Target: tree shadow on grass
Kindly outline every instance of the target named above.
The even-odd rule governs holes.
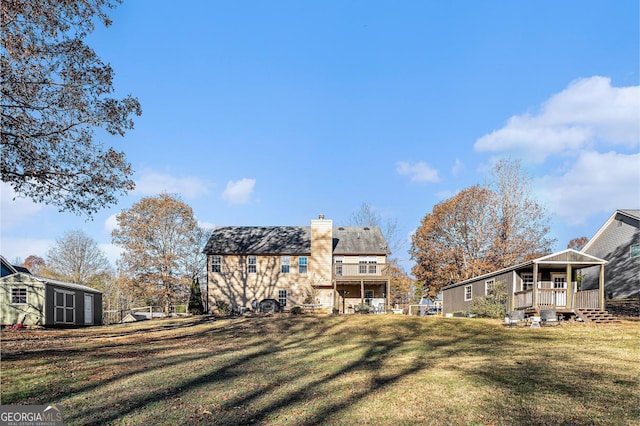
[[[69,418],[71,422],[98,418],[103,422],[114,422],[136,414],[153,404],[178,398],[186,394],[193,395],[196,390],[235,388],[238,382],[246,384],[224,402],[206,407],[201,411],[212,415],[191,412],[190,423],[215,424],[241,424],[269,422],[274,413],[293,411],[300,406],[306,406],[304,417],[299,423],[310,424],[321,424],[371,395],[396,383],[406,377],[423,370],[433,368],[437,359],[458,352],[473,351],[476,344],[503,344],[503,336],[483,337],[480,343],[465,345],[435,357],[428,355],[434,348],[458,345],[461,341],[478,339],[478,335],[471,330],[461,330],[434,346],[425,334],[424,323],[402,324],[395,331],[397,335],[374,329],[362,329],[356,337],[352,328],[345,328],[340,321],[325,319],[301,321],[277,319],[272,321],[264,319],[249,325],[255,334],[263,334],[262,349],[240,354],[227,364],[213,368],[165,388],[141,393],[106,410],[102,407],[84,410]],[[296,361],[301,362],[338,362],[335,369],[318,375],[310,374],[306,368],[296,369]],[[403,355],[408,338],[413,346],[405,352],[415,354],[417,346],[425,355],[416,356],[407,363],[390,371],[384,369],[393,363],[395,355]],[[252,387],[245,382],[250,382],[258,365],[265,365],[266,384]],[[232,321],[225,331],[233,336],[247,330],[247,324]],[[345,395],[322,400],[318,403],[318,389],[328,390]],[[278,354],[293,359],[281,368],[289,369],[287,374],[278,374]],[[319,355],[331,344],[336,345],[339,353],[323,357]],[[151,414],[144,417],[147,422],[161,422],[167,419],[162,415]],[[359,382],[351,386],[344,378],[350,376],[359,377]],[[306,326],[314,328],[310,335]]]
[[[557,338],[551,333],[535,333],[530,330],[513,331],[475,321],[424,320],[419,318],[388,319],[369,317],[288,317],[276,316],[232,319],[175,328],[180,332],[172,337],[162,326],[141,334],[141,339],[124,338],[116,344],[108,337],[88,347],[69,350],[60,347],[50,354],[49,360],[65,366],[86,362],[83,374],[89,375],[81,382],[71,382],[52,391],[33,390],[32,403],[57,403],[65,405],[65,421],[70,424],[102,423],[165,424],[181,420],[193,424],[238,424],[261,423],[323,424],[340,422],[357,412],[358,407],[380,393],[395,387],[405,378],[437,371],[443,365],[470,381],[498,390],[501,397],[487,396],[479,403],[491,421],[515,424],[539,424],[564,423],[586,424],[593,412],[568,416],[537,407],[527,401],[543,402],[549,395],[583,401],[600,398],[597,407],[602,410],[610,400],[599,395],[601,389],[576,391],[574,383],[591,383],[611,379],[612,375],[562,364],[568,378],[558,377],[558,369],[550,364],[546,353],[513,360],[509,357],[523,341],[532,347],[543,347]],[[507,360],[492,367],[450,365],[449,359],[467,359]],[[32,352],[13,355],[12,363],[30,363],[47,353],[34,347]],[[103,365],[112,372],[109,376],[91,375],[91,365]],[[614,378],[629,390],[635,382],[622,374]]]

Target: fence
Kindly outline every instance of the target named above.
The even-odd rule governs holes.
[[[165,317],[164,308],[156,306],[146,306],[142,307],[138,307],[116,310],[109,310],[103,311],[103,324],[108,324],[121,323],[124,318],[129,314],[144,317],[144,319],[161,318]],[[187,305],[172,305],[170,316],[175,316],[188,315],[187,310]]]

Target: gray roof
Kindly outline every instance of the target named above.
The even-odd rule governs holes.
[[[333,232],[334,248],[333,255],[378,254],[385,255],[390,253],[387,243],[379,227],[334,227]]]
[[[618,211],[631,217],[640,220],[640,210],[636,209],[620,209],[622,210],[618,210]]]
[[[232,226],[215,228],[203,251],[203,253],[225,255],[231,254],[278,255],[307,255],[311,253],[311,226],[298,226],[241,227]],[[385,238],[378,227],[333,227],[333,251],[334,255],[377,254],[389,254]]]

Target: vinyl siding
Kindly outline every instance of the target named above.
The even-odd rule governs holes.
[[[612,298],[640,297],[640,256],[630,257],[630,251],[632,244],[640,244],[640,232],[638,220],[618,213],[615,217],[590,244],[585,253],[604,259],[609,262],[605,267],[605,297]],[[593,267],[583,270],[584,279],[582,289],[585,290],[596,289],[598,285],[599,268]]]

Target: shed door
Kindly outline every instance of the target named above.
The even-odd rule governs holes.
[[[54,292],[54,323],[71,324],[75,324],[75,294],[72,292],[55,289]]]
[[[93,323],[93,295],[89,294],[85,294],[84,297],[84,323],[87,325],[92,325]]]

